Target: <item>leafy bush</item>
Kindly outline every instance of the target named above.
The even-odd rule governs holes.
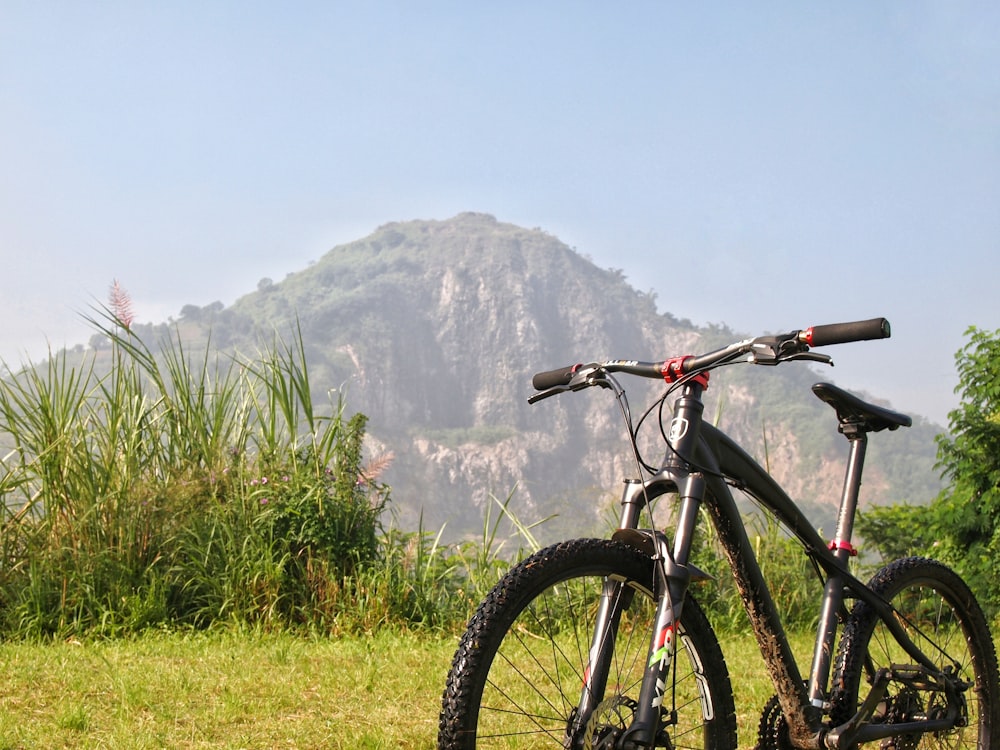
[[[952,566],[970,585],[986,611],[994,617],[1000,616],[1000,579],[996,574],[996,562],[1000,553],[1000,330],[988,331],[972,327],[967,330],[968,342],[955,356],[959,382],[960,405],[949,413],[950,433],[938,435],[938,466],[948,486],[928,505],[913,508],[905,505],[873,508],[859,519],[858,531],[888,559],[917,553],[937,558]]]
[[[0,552],[0,629],[9,634],[117,633],[165,623],[205,626],[223,619],[279,626],[303,624],[325,626],[331,621],[328,595],[361,569],[379,561],[380,516],[388,500],[388,488],[363,474],[364,415],[347,416],[341,400],[322,413],[315,410],[300,336],[292,347],[277,342],[253,359],[213,359],[209,349],[191,357],[176,334],[154,350],[132,333],[122,319],[105,310],[93,323],[107,343],[74,366],[65,352],[37,368],[8,371],[0,386],[0,493],[4,498]]]

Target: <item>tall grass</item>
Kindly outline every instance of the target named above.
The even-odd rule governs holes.
[[[785,627],[793,631],[809,631],[817,624],[824,583],[801,544],[787,533],[772,516],[752,514],[744,517],[754,554]],[[750,626],[734,579],[729,571],[729,564],[715,531],[705,517],[696,537],[695,563],[713,576],[711,580],[698,583],[693,590],[715,628],[723,632],[744,631]]]
[[[40,366],[6,371],[0,386],[0,491],[4,495],[0,555],[0,629],[21,635],[93,631],[112,633],[165,622],[201,626],[227,619],[281,626],[308,623],[324,627],[330,619],[330,593],[344,588],[344,581],[379,557],[379,520],[388,498],[388,488],[362,476],[363,415],[348,416],[340,399],[318,411],[312,395],[300,336],[289,346],[279,340],[250,358],[213,356],[209,347],[192,355],[176,335],[153,349],[107,310],[90,320],[108,343],[75,363],[64,352]]]

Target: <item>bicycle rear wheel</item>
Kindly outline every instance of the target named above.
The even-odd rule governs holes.
[[[936,561],[915,557],[895,561],[878,572],[868,586],[891,603],[898,613],[897,619],[917,646],[942,669],[952,668],[957,679],[968,687],[962,691],[962,709],[959,725],[943,732],[909,733],[882,740],[882,746],[901,748],[978,748],[985,750],[1000,747],[997,723],[1000,712],[996,655],[988,624],[971,591],[956,573]],[[836,662],[831,716],[835,725],[851,718],[866,695],[861,694],[863,684],[870,685],[878,668],[891,668],[901,677],[890,682],[888,694],[876,710],[871,722],[897,723],[943,716],[947,702],[944,694],[919,679],[907,679],[905,666],[912,662],[871,607],[860,601],[854,608],[845,628]]]
[[[596,697],[600,705],[570,740],[568,746],[590,750],[608,735],[627,727],[635,709],[655,615],[652,559],[637,550],[612,540],[584,539],[558,544],[536,553],[511,570],[480,605],[458,647],[444,692],[439,731],[439,749],[563,747],[581,698],[600,596],[606,580],[620,582],[623,608],[605,693]],[[735,708],[728,673],[718,641],[698,605],[688,597],[679,628],[673,678],[663,705],[676,716],[666,728],[674,748],[736,748]]]

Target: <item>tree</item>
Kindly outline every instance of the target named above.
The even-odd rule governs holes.
[[[200,320],[201,314],[201,309],[199,306],[192,304],[185,304],[180,311],[180,316],[182,320],[191,321],[196,321]]]
[[[915,554],[935,556],[933,549],[936,539],[935,534],[934,509],[932,505],[911,505],[906,503],[887,506],[876,506],[860,513],[857,522],[857,529],[868,545],[875,547],[886,562]]]
[[[1000,559],[1000,330],[989,332],[972,327],[967,332],[970,341],[955,355],[960,382],[955,391],[961,395],[961,405],[949,414],[951,435],[938,435],[938,455],[943,477],[950,483],[935,502],[936,527],[952,563],[995,604],[1000,605],[1000,581],[995,574],[996,559]]]
[[[912,552],[935,557],[955,568],[977,593],[986,609],[1000,612],[1000,580],[995,573],[996,562],[1000,557],[1000,330],[989,332],[971,326],[966,333],[970,341],[955,355],[959,384],[955,389],[961,398],[960,406],[949,414],[950,433],[937,436],[938,464],[947,487],[926,507],[895,506],[872,509],[859,518],[858,531],[888,559]]]

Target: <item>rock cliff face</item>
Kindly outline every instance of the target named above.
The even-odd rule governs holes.
[[[527,405],[532,373],[576,362],[616,357],[652,360],[714,348],[738,337],[729,331],[699,328],[658,311],[653,298],[630,287],[619,272],[599,268],[549,234],[505,224],[483,214],[463,214],[447,221],[418,221],[385,225],[365,239],[335,248],[310,267],[245,297],[214,317],[222,339],[235,346],[251,330],[286,330],[296,319],[302,331],[316,389],[343,388],[351,408],[367,413],[372,440],[396,456],[387,475],[401,526],[414,529],[422,512],[425,528],[435,529],[447,522],[450,537],[481,531],[485,505],[514,491],[513,509],[528,522],[558,512],[560,520],[545,524],[553,536],[602,528],[602,518],[619,494],[622,478],[635,475],[618,407],[608,391],[590,390]],[[774,368],[733,367],[713,374],[706,411],[769,467],[792,495],[814,509],[817,523],[829,527],[842,482],[846,442],[836,434],[834,413],[811,396],[809,385],[819,378],[803,364]],[[865,487],[867,501],[927,500],[934,492],[932,434],[920,425],[905,442],[912,459],[907,477],[889,476],[875,464],[880,448],[874,449]],[[636,416],[661,393],[662,385],[624,380]],[[649,460],[657,455],[655,412],[644,432]]]

